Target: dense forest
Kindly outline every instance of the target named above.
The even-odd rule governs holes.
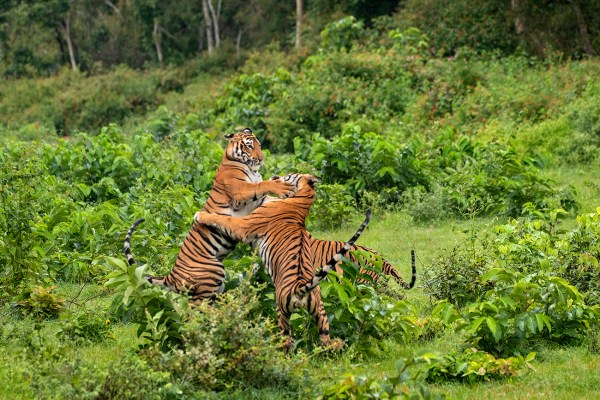
[[[600,2],[588,0],[371,1],[180,0],[165,3],[154,0],[4,0],[0,7],[0,378],[0,399],[339,399],[393,398],[400,399],[563,399],[600,397],[600,59]],[[260,171],[264,179],[294,171],[321,177],[306,225],[315,239],[347,241],[370,208],[374,216],[358,243],[379,253],[355,252],[357,262],[343,261],[343,275],[333,272],[319,286],[333,337],[346,343],[340,351],[321,346],[312,316],[304,311],[292,314],[293,350],[284,354],[276,319],[274,288],[255,251],[241,244],[225,260],[225,292],[216,301],[191,307],[187,297],[149,284],[143,276],[169,273],[197,212],[205,205],[230,132],[249,126],[260,140],[266,159]],[[411,273],[411,249],[416,253],[417,284],[409,291],[383,271],[387,259],[407,282]],[[122,251],[126,232],[137,218],[146,218],[132,236],[131,247],[138,264],[129,265]],[[382,275],[376,282],[361,272],[367,269]]]
[[[556,52],[571,58],[591,57],[600,46],[600,5],[594,0],[517,0],[437,1],[387,0],[377,1],[301,0],[293,1],[261,0],[179,0],[168,2],[149,0],[90,1],[84,0],[15,1],[5,0],[0,9],[0,75],[13,78],[53,75],[65,67],[95,75],[116,65],[125,65],[134,68],[180,64],[199,55],[225,51],[233,56],[269,45],[288,51],[314,50],[319,41],[319,34],[326,24],[344,15],[351,15],[375,33],[393,27],[403,30],[409,27],[415,27],[427,33],[429,38],[428,51],[437,56],[454,56],[464,47],[478,52],[491,51],[507,54],[524,53],[546,58]]]

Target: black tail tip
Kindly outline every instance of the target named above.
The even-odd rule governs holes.
[[[372,209],[368,209],[366,212],[366,221],[369,221],[371,217],[372,213]]]

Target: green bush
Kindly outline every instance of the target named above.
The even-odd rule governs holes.
[[[273,332],[277,330],[272,320],[253,317],[259,304],[254,294],[240,289],[234,289],[223,294],[213,306],[200,304],[189,320],[181,328],[181,345],[177,348],[166,352],[154,347],[143,352],[144,357],[154,369],[170,373],[176,381],[184,382],[195,390],[210,391],[219,391],[244,388],[286,387],[290,391],[298,390],[290,363],[280,348],[283,338]]]
[[[470,242],[461,243],[455,247],[446,255],[435,261],[432,267],[423,271],[422,281],[426,292],[436,300],[443,300],[460,307],[480,299],[489,287],[480,283],[480,279],[490,267],[490,261],[487,257],[486,244],[476,242],[474,237]]]
[[[317,170],[317,174],[329,183],[343,183],[350,191],[353,196],[358,197],[362,191],[380,192],[386,189],[398,188],[398,198],[387,199],[391,202],[399,202],[399,194],[408,187],[426,183],[427,179],[421,162],[416,156],[415,144],[401,145],[395,140],[391,140],[373,132],[362,133],[360,127],[353,125],[348,125],[340,135],[329,141],[319,135],[314,135],[308,152],[302,151],[301,142],[297,141],[297,154],[305,153],[307,159]]]
[[[18,303],[19,311],[23,314],[38,320],[58,318],[62,310],[64,299],[59,295],[53,293],[57,286],[50,286],[46,288],[39,286],[35,286],[29,290],[25,289],[19,296],[21,299]]]
[[[397,361],[395,371],[390,375],[385,375],[381,378],[366,374],[347,373],[338,381],[325,387],[322,399],[365,399],[369,398],[396,399],[441,400],[447,397],[443,394],[433,394],[429,387],[421,382],[421,370],[414,372],[414,368],[429,365],[442,358],[439,353],[425,351]]]
[[[146,274],[146,265],[128,265],[125,261],[111,257],[107,257],[107,261],[113,270],[107,277],[106,286],[118,290],[111,307],[114,314],[124,322],[130,322],[139,324],[137,332],[143,346],[157,346],[165,350],[177,346],[181,343],[181,329],[189,313],[189,305],[187,297],[162,289],[147,282],[145,278]]]
[[[85,309],[79,312],[63,313],[61,317],[62,321],[61,327],[56,335],[61,338],[76,342],[101,342],[109,338],[114,338],[111,328],[109,314],[89,309]]]
[[[261,137],[265,134],[268,111],[268,106],[274,102],[282,89],[290,80],[290,73],[284,69],[279,69],[273,74],[269,76],[257,73],[251,75],[242,74],[232,79],[225,87],[221,96],[217,101],[215,111],[215,127],[222,132],[230,132],[240,128],[240,124],[250,127],[255,133]],[[267,143],[271,140],[267,136]]]
[[[529,370],[534,370],[533,366],[529,363],[535,358],[536,353],[530,353],[525,357],[520,355],[506,358],[497,358],[492,355],[474,348],[468,348],[463,353],[456,355],[445,355],[441,358],[435,359],[429,364],[425,366],[426,374],[426,381],[431,382],[442,383],[450,381],[475,382],[482,381],[487,381],[499,379],[508,379],[516,376],[527,368]]]
[[[396,121],[403,115],[408,105],[413,101],[414,92],[411,86],[410,75],[401,59],[391,52],[382,54],[371,52],[337,52],[314,55],[306,59],[299,74],[292,76],[290,83],[280,90],[280,94],[271,105],[267,122],[270,140],[274,151],[292,151],[294,138],[303,138],[309,140],[315,132],[326,138],[333,138],[341,132],[346,124],[354,124],[361,120],[368,130],[377,127],[390,128],[399,124],[390,123]]]
[[[466,308],[466,318],[464,328],[470,335],[470,340],[477,346],[497,354],[515,353],[519,349],[527,348],[533,340],[546,337],[554,341],[563,342],[574,339],[581,341],[592,324],[596,323],[600,314],[597,307],[588,306],[577,289],[561,278],[549,275],[545,270],[527,275],[501,268],[493,268],[482,277],[482,281],[493,281],[495,285],[480,303],[473,303]]]
[[[600,206],[595,213],[584,214],[577,217],[577,227],[567,234],[566,240],[569,244],[568,248],[569,252],[566,258],[564,269],[561,275],[578,288],[581,292],[586,294],[586,300],[591,304],[600,304]],[[555,246],[560,249],[564,243],[558,243]]]
[[[307,226],[311,229],[322,230],[339,228],[351,222],[353,215],[357,212],[354,206],[356,203],[345,185],[338,184],[319,184],[316,196],[307,220]]]
[[[6,147],[0,153],[0,285],[3,289],[0,295],[0,302],[5,302],[7,298],[35,285],[45,283],[49,277],[42,265],[47,247],[47,238],[36,229],[40,216],[49,211],[53,197],[60,197],[59,188],[52,185],[52,180],[48,175],[41,161],[35,154],[35,146],[18,144]]]
[[[433,184],[429,192],[424,186],[416,186],[408,188],[402,195],[402,202],[405,208],[415,222],[422,223],[439,221],[449,217],[448,211],[451,207],[446,192],[443,187],[438,184]]]
[[[415,306],[407,300],[400,300],[381,293],[381,288],[368,283],[358,283],[362,279],[371,282],[370,276],[359,273],[360,269],[373,270],[381,274],[381,257],[373,263],[371,255],[358,250],[355,255],[360,261],[359,265],[349,262],[342,263],[343,276],[339,276],[335,271],[330,272],[330,277],[320,284],[322,299],[330,321],[330,332],[333,337],[340,337],[349,345],[353,345],[363,353],[375,353],[387,338],[402,342],[409,342],[420,337],[424,331],[425,320],[421,319]]]
[[[363,21],[357,21],[354,16],[348,16],[327,25],[321,33],[321,37],[322,41],[321,46],[325,49],[339,51],[343,49],[347,51],[351,49],[353,45],[353,42],[361,38],[365,33],[363,30]]]

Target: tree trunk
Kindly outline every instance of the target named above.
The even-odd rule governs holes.
[[[204,28],[201,24],[198,28],[198,53],[200,53],[203,51],[204,47],[203,48],[204,40]]]
[[[515,18],[515,27],[517,34],[524,38],[528,44],[532,47],[533,51],[540,57],[544,57],[545,53],[544,47],[536,34],[531,32],[527,24],[526,18],[523,14],[522,5],[521,0],[511,0],[511,8],[514,14]]]
[[[298,51],[302,46],[301,41],[302,26],[303,10],[303,0],[296,0],[296,29],[295,46]]]
[[[236,52],[237,58],[239,58],[241,54],[241,42],[242,34],[243,30],[240,28],[238,32],[236,43]]]
[[[213,34],[212,19],[209,12],[208,4],[209,0],[202,0],[203,13],[206,26],[207,37],[208,53],[210,56],[213,52],[214,47],[213,40]]]
[[[76,61],[73,43],[71,38],[70,25],[70,18],[67,16],[65,16],[64,20],[59,23],[59,29],[62,34],[65,41],[67,45],[69,56],[70,63],[73,71],[77,71],[78,69]]]
[[[567,0],[576,15],[578,27],[580,32],[583,46],[585,52],[588,59],[591,58],[594,52],[589,35],[587,24],[584,17],[579,4],[578,0]]]
[[[161,68],[163,67],[163,55],[161,46],[160,33],[160,26],[158,22],[158,20],[157,19],[154,23],[153,35],[152,33],[152,35],[156,50],[158,60]]]
[[[219,48],[220,46],[220,42],[219,25],[218,16],[215,12],[214,8],[212,4],[212,0],[207,0],[207,4],[213,21],[212,25],[214,30],[215,48]],[[220,1],[218,7],[220,11]]]

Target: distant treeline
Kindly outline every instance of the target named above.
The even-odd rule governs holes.
[[[170,1],[148,0],[3,0],[0,4],[0,75],[9,78],[48,76],[65,67],[94,74],[114,65],[125,64],[134,68],[181,63],[200,54],[227,53],[235,57],[246,51],[270,45],[289,52],[298,47],[313,51],[320,42],[319,34],[326,24],[345,15],[353,15],[368,28],[381,29],[417,27],[428,35],[432,53],[449,57],[466,48],[479,52],[492,51],[508,54],[518,52],[543,57],[557,53],[571,58],[592,57],[600,47],[600,2],[596,0],[377,0],[295,0],[176,0]]]

